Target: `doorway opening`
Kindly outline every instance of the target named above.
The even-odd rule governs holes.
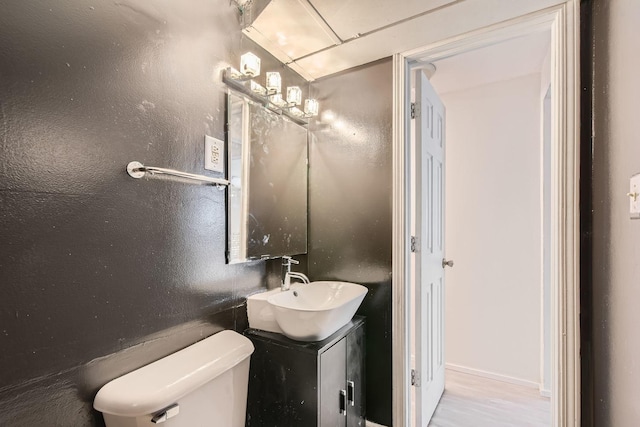
[[[429,63],[429,82],[446,110],[446,163],[444,178],[444,244],[447,262],[441,270],[446,276],[444,307],[444,365],[450,387],[433,421],[463,425],[468,415],[457,415],[466,405],[477,409],[475,424],[483,426],[482,415],[491,425],[492,415],[504,420],[528,420],[537,425],[550,426],[550,379],[550,375],[548,332],[550,317],[548,283],[550,254],[544,213],[549,210],[547,197],[551,179],[548,161],[550,132],[544,132],[545,118],[550,119],[550,111],[544,109],[550,83],[550,33],[548,29],[521,36]],[[480,405],[493,397],[506,401],[515,390],[519,390],[517,411],[511,414],[506,406]],[[412,201],[419,197],[419,184],[412,178],[411,234],[415,236],[417,205]],[[413,307],[420,307],[419,291],[429,283],[422,281],[416,290],[417,271],[411,278]],[[410,68],[418,71],[411,73],[412,104],[416,102],[414,94],[418,77],[424,64],[418,62]],[[431,162],[431,158],[421,160],[412,150],[410,170],[413,177],[421,168],[420,161]],[[412,148],[419,144],[415,130],[417,117],[411,123]],[[410,254],[411,262],[425,256],[426,247]],[[419,364],[412,345],[412,370]],[[427,414],[416,414],[423,426],[431,411]],[[419,387],[412,387],[412,403],[417,392],[425,392]],[[435,402],[431,402],[415,409],[435,408]],[[416,325],[412,322],[412,337],[418,340]],[[420,106],[420,114],[432,114]],[[545,133],[548,150],[543,150]],[[500,393],[501,386],[510,393]],[[436,348],[432,339],[429,347]]]
[[[551,426],[579,426],[579,381],[578,264],[577,217],[578,198],[577,65],[577,34],[575,2],[570,1],[561,5],[447,40],[443,40],[415,51],[394,56],[395,107],[394,112],[394,256],[393,264],[394,288],[394,425],[410,426],[415,413],[411,407],[412,386],[411,381],[411,342],[405,331],[411,330],[411,256],[410,241],[411,209],[408,198],[411,189],[410,144],[410,75],[413,68],[425,63],[436,63],[440,60],[538,32],[547,31],[551,38],[549,91],[550,119],[550,136],[547,157],[539,142],[536,159],[541,175],[543,167],[548,166],[549,183],[546,194],[541,187],[539,197],[540,207],[547,196],[547,211],[538,210],[539,250],[536,256],[538,261],[537,298],[539,320],[536,326],[538,347],[535,357],[539,362],[537,370],[542,391],[551,393]],[[548,264],[544,273],[544,246],[548,253]],[[545,308],[549,313],[547,324],[543,321]],[[545,226],[548,233],[547,240],[542,239]],[[546,389],[544,384],[550,384],[550,390]],[[545,371],[549,376],[545,382]]]

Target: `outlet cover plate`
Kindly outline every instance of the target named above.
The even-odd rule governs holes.
[[[216,172],[224,173],[224,141],[205,135],[205,169]]]

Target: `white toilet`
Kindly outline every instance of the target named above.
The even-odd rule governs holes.
[[[245,427],[245,420],[250,356],[255,349],[249,339],[233,331],[225,330],[177,352],[116,379],[108,383],[100,389],[94,401],[94,408],[103,413],[107,427],[148,427],[158,423],[168,427]]]

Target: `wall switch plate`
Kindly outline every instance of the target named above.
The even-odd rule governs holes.
[[[640,219],[640,173],[639,173],[632,176],[630,180],[630,190],[628,194],[629,198],[630,206],[630,217],[633,219]]]
[[[224,141],[205,135],[205,169],[212,171],[224,173]]]

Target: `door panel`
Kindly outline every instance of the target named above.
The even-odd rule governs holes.
[[[420,244],[416,256],[415,286],[416,302],[415,312],[416,316],[416,367],[420,380],[416,388],[416,426],[427,426],[444,391],[444,275],[443,271],[444,243],[444,160],[445,138],[444,132],[445,114],[444,106],[423,72],[419,70],[416,73],[416,101],[419,105],[415,125],[416,139],[416,231]]]
[[[346,378],[347,382],[348,403],[347,412],[347,427],[365,427],[365,374],[365,359],[364,355],[365,351],[365,335],[364,331],[365,327],[361,326],[355,331],[346,337],[347,345],[347,374]]]
[[[347,393],[345,380],[346,376],[346,339],[342,339],[321,355],[320,366],[321,371],[320,392],[320,427],[338,427],[346,425],[346,417],[340,410],[344,402],[341,392]]]

